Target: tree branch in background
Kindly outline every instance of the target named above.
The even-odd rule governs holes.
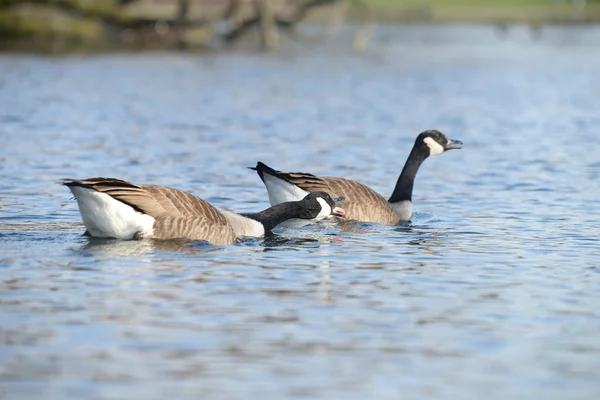
[[[306,16],[311,9],[325,5],[331,5],[339,2],[339,0],[311,0],[298,7],[292,16],[289,20],[290,25],[296,24],[306,17]]]
[[[297,24],[306,18],[309,12],[320,7],[351,4],[356,6],[369,17],[369,8],[363,0],[306,0],[284,15],[274,9],[272,0],[254,0],[254,13],[246,18],[242,17],[244,10],[244,0],[230,0],[222,12],[194,20],[189,19],[190,0],[171,0],[178,3],[177,13],[171,18],[134,17],[122,9],[123,7],[138,0],[89,1],[73,0],[0,0],[0,10],[7,10],[10,16],[10,8],[23,5],[41,5],[48,9],[58,10],[69,16],[98,23],[120,32],[140,38],[147,37],[146,33],[151,30],[164,38],[163,42],[183,48],[187,47],[187,40],[191,40],[186,29],[210,27],[218,20],[227,20],[229,29],[222,37],[225,43],[233,42],[255,27],[260,27],[264,48],[268,49],[276,47],[278,31],[292,33]],[[212,36],[212,29],[209,29],[210,33],[204,36],[207,42]],[[199,0],[198,4],[204,4]]]
[[[293,12],[291,17],[286,19],[274,14],[274,22],[277,27],[283,30],[290,30],[299,22],[304,19],[310,10],[316,7],[333,4],[340,0],[311,0],[297,7]],[[259,15],[258,15],[245,19],[237,26],[222,37],[226,42],[230,42],[236,40],[252,28],[258,25],[261,20]]]
[[[238,12],[240,8],[242,3],[241,0],[230,0],[229,3],[228,7],[226,8],[222,18],[228,20],[232,18]]]
[[[160,19],[128,16],[113,7],[108,7],[105,5],[89,5],[93,3],[80,4],[77,0],[0,0],[0,8],[6,8],[18,5],[32,4],[33,5],[46,5],[62,11],[70,15],[83,18],[97,19],[116,28],[123,29],[138,29],[154,27],[157,23],[165,24],[169,27],[174,27],[191,28],[203,26],[209,22],[205,19],[192,21],[180,18],[172,19]],[[180,0],[187,3],[188,0]]]
[[[185,38],[185,33],[183,29],[184,24],[187,20],[189,8],[189,0],[178,0],[179,8],[177,17],[175,21],[177,22],[177,46],[181,49],[186,49],[187,45]]]

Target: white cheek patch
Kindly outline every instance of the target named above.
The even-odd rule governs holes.
[[[332,210],[330,206],[323,198],[319,197],[317,199],[321,206],[321,210],[317,216],[314,218],[318,221],[323,219],[327,217],[331,214]]]
[[[444,152],[444,147],[430,137],[425,137],[424,141],[429,148],[430,150],[430,155],[435,155],[440,154]]]

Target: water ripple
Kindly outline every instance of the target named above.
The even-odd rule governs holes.
[[[554,398],[587,399],[599,396],[599,305],[600,213],[596,135],[600,59],[594,47],[598,28],[547,27],[539,41],[532,41],[524,28],[514,28],[502,40],[486,27],[380,27],[370,50],[359,57],[325,45],[262,56],[241,53],[193,55],[160,53],[53,58],[17,55],[0,55],[0,385],[9,398],[139,398],[190,397],[245,398],[396,398],[400,391],[406,398]],[[269,205],[259,177],[245,168],[261,160],[278,168],[354,178],[388,195],[418,131],[435,127],[465,142],[464,149],[426,160],[416,180],[414,221],[393,227],[353,222],[277,230],[272,234],[226,247],[202,243],[145,241],[125,242],[85,238],[77,206],[57,180],[65,177],[116,176],[136,182],[152,182],[189,190],[223,208],[247,213]]]

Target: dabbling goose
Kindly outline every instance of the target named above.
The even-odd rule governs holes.
[[[207,241],[213,244],[230,244],[242,237],[260,237],[282,222],[291,219],[322,219],[331,215],[344,216],[344,210],[335,206],[341,199],[333,199],[325,192],[310,193],[298,200],[282,203],[257,213],[239,214],[221,211],[202,199],[184,191],[163,186],[147,184],[135,184],[114,178],[90,178],[85,180],[65,179],[61,183],[69,188],[77,201],[88,236],[124,239],[139,239],[143,238],[162,239],[186,239]]]
[[[258,161],[256,167],[250,167],[257,172],[266,187],[271,205],[275,205],[286,201],[296,200],[301,198],[311,191],[323,191],[335,196],[343,196],[346,200],[340,205],[344,208],[346,219],[368,222],[375,222],[387,225],[394,225],[400,222],[410,220],[412,216],[412,196],[414,180],[418,170],[423,161],[431,155],[437,155],[451,149],[459,149],[463,146],[461,141],[451,139],[437,130],[427,130],[418,135],[390,198],[386,201],[383,197],[368,187],[355,181],[336,177],[321,177],[306,173],[288,173],[275,170]]]

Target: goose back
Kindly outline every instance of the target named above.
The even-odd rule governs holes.
[[[168,187],[148,184],[135,184],[118,179],[97,177],[83,180],[64,179],[63,183],[68,186],[77,186],[91,189],[108,195],[114,199],[128,205],[138,212],[149,215],[155,219],[153,227],[152,238],[159,239],[166,239],[185,238],[195,240],[203,240],[215,244],[227,244],[235,242],[236,235],[228,220],[222,213],[209,203],[204,200],[184,191]]]
[[[251,169],[256,171],[267,188],[269,199],[272,205],[279,203],[287,198],[296,198],[309,191],[324,191],[334,196],[344,196],[347,200],[340,205],[345,209],[347,219],[369,222],[376,222],[388,225],[394,225],[402,221],[408,221],[412,216],[412,195],[415,178],[420,166],[426,158],[432,155],[440,154],[448,150],[462,148],[462,142],[451,139],[438,130],[427,130],[419,133],[388,201],[374,191],[366,186],[351,180],[335,177],[319,177],[311,174],[294,172],[290,173],[275,170],[259,161]]]
[[[375,222],[387,225],[394,225],[400,222],[400,218],[388,201],[376,192],[368,187],[355,181],[347,179],[335,177],[321,177],[306,173],[298,172],[286,173],[288,172],[275,171],[278,177],[308,192],[321,191],[327,192],[333,197],[345,196],[345,200],[339,204],[345,210],[347,219],[366,222]]]
[[[341,203],[341,207],[346,211],[346,218],[366,222],[374,222],[389,225],[395,225],[401,220],[390,203],[378,193],[366,186],[358,182],[347,179],[335,177],[321,177],[322,181],[326,183],[331,189],[332,194],[345,197],[345,201]]]

